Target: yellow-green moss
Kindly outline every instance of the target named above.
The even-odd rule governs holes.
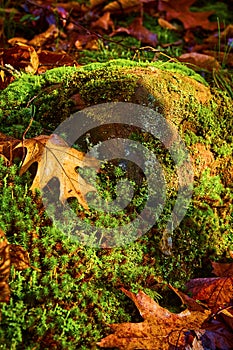
[[[2,110],[0,116],[2,128],[1,132],[8,132],[19,138],[27,127],[32,116],[34,120],[27,136],[34,136],[40,133],[50,133],[66,118],[72,113],[85,107],[106,102],[121,101],[137,103],[157,110],[166,118],[176,125],[183,139],[187,141],[187,146],[193,159],[195,178],[195,194],[192,205],[183,224],[182,230],[174,232],[174,239],[181,244],[174,247],[175,251],[180,250],[179,256],[185,260],[186,251],[195,247],[195,251],[189,260],[191,266],[191,261],[196,259],[198,255],[208,254],[211,249],[208,242],[212,243],[212,247],[217,246],[217,255],[227,251],[226,246],[232,238],[233,233],[229,229],[226,237],[226,227],[230,227],[231,217],[229,212],[223,214],[214,207],[225,205],[225,200],[232,205],[232,198],[228,196],[232,188],[230,170],[232,166],[232,136],[233,132],[232,119],[233,109],[231,99],[223,93],[211,90],[200,76],[184,66],[179,64],[159,62],[153,63],[137,62],[125,60],[114,60],[103,64],[95,63],[77,68],[60,68],[51,70],[40,76],[36,77],[24,75],[9,86],[6,90],[1,93],[1,102]],[[204,197],[200,194],[206,186],[206,192],[210,183],[215,177],[219,184],[217,187],[219,196],[213,206],[213,198]],[[181,242],[183,234],[190,238],[185,239],[186,248]],[[204,174],[210,168],[210,181]],[[220,233],[224,236],[220,246],[218,242]],[[210,218],[213,218],[211,226],[207,223]]]

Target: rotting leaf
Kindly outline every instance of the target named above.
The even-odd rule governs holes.
[[[28,139],[16,146],[18,147],[24,147],[27,151],[27,153],[20,170],[20,176],[34,163],[38,163],[37,171],[30,189],[34,192],[37,189],[42,190],[48,184],[51,179],[56,178],[60,181],[60,190],[59,197],[60,201],[64,203],[68,198],[75,197],[77,198],[79,203],[87,210],[88,206],[84,196],[89,192],[95,191],[95,188],[84,180],[76,171],[76,167],[91,167],[97,169],[99,168],[99,163],[97,159],[86,156],[84,153],[68,146],[66,142],[58,136],[54,134],[50,136],[41,135],[32,139]]]
[[[113,324],[109,327],[115,332],[104,338],[97,344],[102,347],[117,347],[121,350],[129,350],[144,349],[150,350],[158,349],[162,350],[179,349],[183,349],[186,343],[185,331],[192,330],[196,330],[200,329],[203,323],[210,316],[208,311],[201,312],[199,311],[193,311],[191,312],[187,309],[179,314],[175,314],[162,307],[142,291],[138,291],[137,295],[122,288],[121,289],[135,304],[144,320],[144,322],[138,323],[133,323]]]
[[[128,12],[136,12],[141,9],[142,5],[142,1],[138,0],[121,0],[117,1],[113,1],[105,6],[103,10],[105,11],[116,12],[123,12],[121,11]]]

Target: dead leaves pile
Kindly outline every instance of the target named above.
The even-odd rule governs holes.
[[[195,279],[187,283],[187,292],[192,292],[193,298],[169,286],[181,299],[183,303],[187,306],[186,310],[178,314],[171,313],[170,311],[162,307],[142,291],[135,294],[122,288],[121,289],[135,304],[144,320],[140,323],[111,324],[110,327],[113,333],[102,339],[98,344],[100,347],[105,348],[117,347],[121,350],[134,350],[139,349],[152,350],[156,349],[165,350],[185,350],[220,349],[229,350],[233,348],[233,264],[222,264],[213,262],[214,272],[222,277],[205,278]]]

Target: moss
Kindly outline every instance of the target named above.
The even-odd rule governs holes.
[[[194,173],[194,188],[192,201],[181,224],[169,237],[163,236],[164,227],[176,200],[177,180],[174,166],[164,149],[159,148],[158,143],[145,133],[132,129],[131,138],[137,141],[142,140],[143,145],[152,150],[158,149],[159,158],[166,170],[167,200],[162,217],[151,230],[126,248],[107,250],[97,250],[81,246],[65,237],[45,215],[38,215],[42,207],[39,197],[33,199],[28,191],[30,178],[16,176],[16,168],[1,168],[0,202],[2,206],[1,222],[10,242],[21,244],[29,250],[32,263],[39,271],[30,269],[11,275],[12,301],[3,307],[3,319],[6,326],[10,324],[6,333],[0,333],[0,338],[7,343],[13,336],[17,338],[15,342],[21,345],[20,336],[29,348],[38,341],[43,345],[48,341],[64,348],[71,346],[86,349],[93,347],[95,342],[101,338],[106,323],[127,321],[130,306],[117,289],[121,286],[135,290],[140,288],[152,294],[156,280],[160,278],[181,287],[184,281],[199,274],[209,259],[226,259],[233,243],[232,220],[233,199],[232,194],[232,133],[232,100],[225,93],[210,88],[199,75],[179,64],[162,62],[152,63],[123,60],[114,60],[104,63],[94,63],[78,68],[62,68],[51,70],[38,77],[24,75],[9,86],[1,95],[1,131],[21,137],[31,118],[35,118],[27,137],[44,132],[50,133],[71,113],[92,105],[113,101],[127,101],[149,107],[159,112],[176,126],[188,149],[193,163]],[[111,183],[112,173],[108,173],[103,189],[110,197],[115,185]],[[105,224],[108,218],[104,212],[95,217],[92,212],[86,220],[96,219]],[[18,315],[22,314],[25,322],[17,321],[12,322],[14,313]],[[135,197],[134,202],[140,208],[144,198]],[[138,192],[146,196],[144,185],[138,184]],[[100,135],[96,131],[91,141]],[[77,325],[77,318],[82,325],[81,330]]]
[[[29,197],[28,186],[30,180],[28,176],[21,177],[17,175],[18,170],[16,166],[6,167],[0,162],[0,215],[1,228],[5,230],[8,241],[12,244],[19,244],[29,252],[31,267],[21,271],[15,271],[13,265],[9,281],[11,290],[11,296],[10,303],[1,303],[1,318],[0,343],[5,344],[6,349],[15,348],[22,348],[34,349],[45,348],[58,347],[64,349],[96,349],[95,343],[107,332],[106,325],[110,323],[130,321],[131,317],[128,312],[129,302],[125,296],[119,291],[119,287],[131,288],[136,292],[140,289],[144,289],[154,298],[158,298],[158,294],[149,288],[146,282],[147,278],[156,281],[155,276],[159,271],[155,266],[155,256],[152,261],[145,260],[144,247],[137,243],[124,248],[118,248],[110,250],[89,248],[78,244],[77,240],[69,238],[52,225],[49,219],[41,215],[42,205],[39,197]],[[132,312],[132,316],[136,315],[135,308]]]

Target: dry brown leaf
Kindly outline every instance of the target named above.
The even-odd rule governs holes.
[[[184,62],[189,63],[195,66],[211,71],[220,69],[220,63],[213,57],[208,55],[195,52],[193,52],[189,53],[183,54],[178,58],[180,62]]]
[[[10,247],[3,231],[0,228],[0,302],[6,302],[9,300],[10,294],[10,289],[7,281],[9,277],[10,273],[11,258],[10,257]]]
[[[21,152],[15,152],[14,149],[16,146],[16,145],[21,141],[10,136],[4,134],[0,132],[0,155],[8,165],[11,165],[14,157],[19,156],[19,153]]]
[[[121,11],[128,12],[136,12],[141,9],[142,3],[142,1],[138,0],[121,0],[117,1],[114,1],[106,5],[103,10],[105,11],[116,12],[123,12]]]
[[[113,20],[112,22],[110,15],[111,17],[110,12],[107,11],[96,21],[92,23],[91,27],[94,28],[99,28],[103,29],[107,31],[110,27],[113,31],[114,25]]]
[[[37,35],[32,39],[28,42],[28,44],[36,47],[40,47],[48,40],[53,40],[58,37],[59,30],[58,29],[53,23],[46,31],[42,33]]]
[[[20,174],[23,174],[34,162],[38,163],[37,173],[30,189],[33,191],[36,189],[42,190],[47,185],[51,179],[56,178],[60,181],[60,188],[59,199],[64,203],[68,198],[75,197],[77,198],[79,203],[86,209],[89,209],[85,199],[86,194],[91,191],[95,191],[94,187],[86,182],[76,171],[76,167],[90,167],[98,169],[99,163],[96,159],[86,156],[84,159],[85,153],[77,151],[77,150],[68,146],[61,138],[54,134],[47,136],[42,135],[34,138],[25,140],[22,144],[22,142],[16,147],[25,147],[27,153],[20,170]]]
[[[106,0],[90,0],[90,2],[91,8],[95,7],[104,3],[108,1]]]
[[[51,69],[56,67],[65,66],[78,66],[78,63],[69,55],[65,52],[54,52],[46,50],[42,50],[42,51],[37,52],[39,59],[40,65],[38,69],[38,73],[40,74],[44,72],[48,69]]]
[[[29,267],[30,267],[29,255],[27,251],[25,251],[23,247],[20,246],[15,244],[11,244],[10,247],[10,252],[11,264],[13,264],[16,270],[23,270]]]
[[[153,33],[143,26],[142,19],[140,18],[135,18],[135,20],[130,24],[129,28],[121,27],[115,30],[111,35],[111,36],[115,35],[119,33],[125,33],[134,37],[143,43],[151,46],[154,47],[157,45],[157,34]]]
[[[177,30],[177,28],[169,22],[164,19],[160,17],[159,19],[158,17],[158,23],[162,28],[170,30]]]
[[[199,300],[203,302],[214,312],[218,311],[220,307],[222,308],[229,305],[233,298],[233,277],[219,277],[217,278],[199,278],[190,280],[186,285],[188,292],[192,293],[192,297],[196,300]]]
[[[199,329],[203,323],[208,318],[209,312],[207,311],[203,312],[186,310],[178,314],[174,314],[163,308],[146,294],[141,291],[135,294],[122,288],[121,289],[135,304],[144,320],[144,322],[138,323],[111,324],[110,326],[114,333],[104,338],[97,344],[102,347],[117,347],[121,350],[127,350],[146,349],[151,350],[158,349],[162,350],[177,349],[181,349],[186,343],[184,331]]]
[[[233,263],[225,263],[211,262],[213,268],[213,272],[216,276],[221,277],[233,277]]]
[[[178,1],[170,0],[159,0],[158,7],[159,11],[166,11],[166,19],[169,21],[173,19],[179,19],[183,24],[185,29],[188,29],[198,27],[209,30],[215,30],[217,27],[217,23],[208,21],[209,16],[214,13],[214,11],[198,12],[194,12],[190,11],[190,7],[196,0],[176,0]]]
[[[27,45],[23,43],[18,42],[14,47],[7,49],[4,50],[3,57],[3,63],[5,64],[9,64],[16,69],[23,69],[27,72],[25,73],[30,73],[34,74],[37,71],[39,63],[39,59],[37,54],[35,50],[32,46]]]

